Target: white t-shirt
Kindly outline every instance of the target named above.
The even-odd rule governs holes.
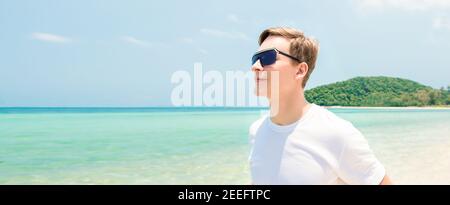
[[[375,184],[379,184],[385,175],[385,170],[383,166],[377,159],[371,150],[366,139],[351,123],[340,118],[326,109],[311,103],[310,107],[298,122],[283,126],[275,125],[268,115],[254,122],[250,128],[250,143],[252,147],[249,159],[252,179],[252,184]]]

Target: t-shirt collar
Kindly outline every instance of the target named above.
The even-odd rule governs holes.
[[[309,117],[310,113],[312,113],[312,109],[316,109],[314,108],[318,105],[311,103],[310,107],[300,119],[288,125],[278,125],[272,122],[272,121],[269,114],[267,117],[266,122],[270,128],[272,130],[278,132],[290,132],[296,128],[299,124],[304,123]]]

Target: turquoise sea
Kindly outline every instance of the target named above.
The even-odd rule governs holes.
[[[248,138],[248,126],[265,112],[260,108],[0,108],[0,184],[249,184],[250,179],[247,161],[249,151]],[[332,112],[352,122],[366,137],[375,153],[385,166],[396,184],[450,184],[450,109],[375,109],[329,108]]]

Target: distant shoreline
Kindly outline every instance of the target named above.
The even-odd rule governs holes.
[[[43,106],[35,106],[37,107],[29,106],[0,106],[0,109],[34,109],[38,110],[43,109],[62,109],[60,110],[69,109],[115,109],[120,110],[133,109],[137,110],[142,109],[200,109],[198,110],[205,109],[267,109],[270,107],[262,107],[228,106],[230,107],[224,106],[152,106],[144,107],[146,106],[126,107],[107,107],[109,106],[102,107],[98,106],[88,107],[79,106],[81,107],[73,106],[74,107],[55,106],[51,107]],[[318,105],[325,108],[352,109],[450,109],[450,106],[400,106],[396,107],[388,106],[380,106],[376,107],[372,106],[332,106]]]
[[[415,106],[397,107],[376,107],[358,106],[321,106],[327,108],[331,108],[336,109],[334,108],[341,109],[395,109],[410,110],[414,110],[418,109],[423,110],[439,110],[443,109],[445,110],[449,109],[450,111],[450,106],[425,106],[421,107]]]

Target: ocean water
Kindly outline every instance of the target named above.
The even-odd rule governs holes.
[[[0,184],[246,184],[250,183],[250,175],[248,167],[248,129],[250,124],[261,116],[264,111],[259,108],[26,108],[0,108]],[[396,184],[450,184],[450,109],[362,109],[336,108],[330,110],[343,118],[352,122],[366,137],[376,155],[385,166],[389,174]]]

